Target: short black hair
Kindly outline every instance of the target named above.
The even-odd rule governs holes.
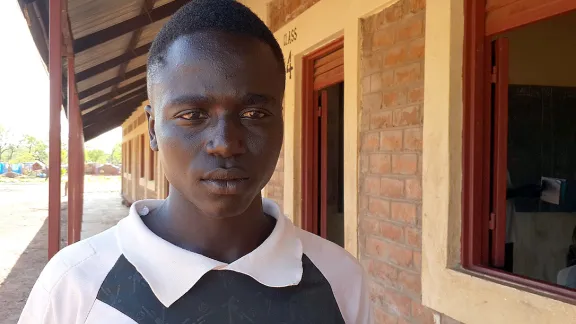
[[[164,57],[171,44],[180,37],[202,31],[215,31],[247,35],[255,38],[269,45],[282,70],[284,69],[284,57],[280,46],[272,32],[260,18],[247,7],[234,0],[192,0],[177,11],[161,29],[154,40],[149,51],[147,71],[148,79],[153,78],[154,71],[165,63]],[[152,82],[148,80],[148,88]]]

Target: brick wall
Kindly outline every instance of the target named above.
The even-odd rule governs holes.
[[[273,175],[266,187],[266,197],[271,199],[278,203],[282,211],[283,209],[283,204],[284,182],[284,151],[282,147],[278,161]]]
[[[421,213],[422,191],[421,185],[422,173],[422,145],[424,68],[425,0],[401,0],[394,5],[362,21],[362,101],[360,135],[361,139],[360,156],[359,230],[360,260],[371,277],[371,298],[374,308],[376,323],[411,324],[423,324],[434,323],[434,313],[421,305],[421,242],[422,220]],[[458,322],[437,313],[441,324],[455,324]]]
[[[425,4],[423,0],[402,0],[394,5],[362,21],[362,90],[360,166],[359,222],[360,259],[371,277],[371,291],[377,323],[433,323],[433,313],[421,305],[421,201],[422,197],[421,180],[424,50]]]
[[[269,28],[274,32],[296,17],[316,3],[321,0],[272,0],[268,5],[268,16]]]

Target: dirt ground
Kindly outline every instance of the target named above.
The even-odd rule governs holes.
[[[48,202],[48,181],[32,181],[30,182],[0,182],[0,324],[16,324],[31,289],[47,260],[47,224]],[[121,186],[120,177],[92,177],[88,176],[85,181],[84,215],[82,239],[96,234],[112,226],[127,214],[127,208],[121,205],[120,190]],[[63,196],[62,229],[65,234],[66,222],[66,198]]]

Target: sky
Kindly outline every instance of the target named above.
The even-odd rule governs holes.
[[[49,83],[48,74],[34,43],[23,15],[16,0],[0,1],[0,43],[3,47],[0,51],[0,97],[2,101],[0,119],[0,125],[14,132],[16,136],[28,134],[47,141],[49,132]],[[117,128],[86,143],[86,149],[101,149],[107,152],[111,151],[114,145],[120,142],[122,134],[121,129]],[[67,119],[62,111],[61,120],[63,141],[67,142],[68,126]]]

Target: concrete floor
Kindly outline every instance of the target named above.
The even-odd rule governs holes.
[[[18,319],[30,291],[34,283],[47,260],[47,221],[48,199],[48,183],[44,181],[0,183],[0,324],[16,324]],[[127,215],[128,209],[121,205],[120,190],[121,186],[120,177],[97,177],[87,176],[85,180],[84,217],[81,236],[85,238],[96,234],[116,224],[119,220]],[[62,225],[62,232],[66,233],[66,217],[67,205],[66,198],[63,196]]]

